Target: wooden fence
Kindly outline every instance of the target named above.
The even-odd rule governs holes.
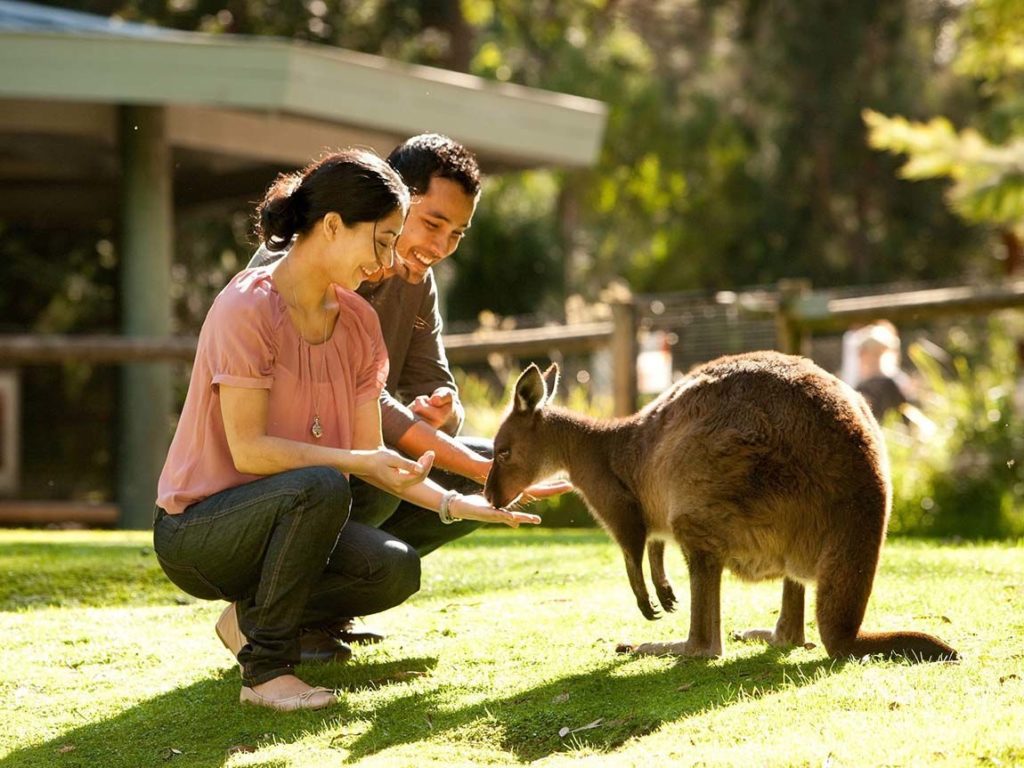
[[[858,297],[838,297],[827,291],[813,291],[808,281],[781,281],[776,290],[720,294],[717,303],[732,306],[743,314],[775,318],[777,349],[794,353],[804,352],[813,332],[834,332],[883,318],[897,323],[939,316],[989,313],[999,309],[1024,307],[1024,280],[997,285],[944,287],[910,291],[884,292]],[[612,349],[614,409],[619,416],[633,412],[637,402],[636,360],[638,352],[639,306],[669,298],[669,293],[658,298],[650,296],[621,297],[611,302],[612,321],[447,335],[444,340],[449,359],[455,366],[484,361],[494,354],[525,359]],[[152,337],[32,335],[0,335],[0,367],[87,362],[97,364],[114,364],[148,362],[192,362],[196,346],[195,337]],[[74,521],[92,525],[114,524],[120,519],[117,504],[6,501],[0,501],[0,524],[14,524]]]

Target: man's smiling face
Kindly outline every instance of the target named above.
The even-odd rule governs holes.
[[[454,253],[470,225],[477,201],[476,196],[468,194],[458,182],[443,177],[433,177],[425,194],[413,197],[407,218],[397,245],[397,257],[392,272],[411,284],[422,283],[428,268]]]

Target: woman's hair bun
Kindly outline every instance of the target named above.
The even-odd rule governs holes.
[[[294,236],[302,227],[304,220],[303,192],[300,187],[301,177],[297,174],[283,174],[276,179],[257,210],[258,220],[257,229],[260,239],[269,251],[280,251],[286,249]]]
[[[338,214],[346,226],[377,221],[395,209],[406,213],[409,205],[409,193],[400,176],[378,156],[366,150],[351,149],[327,155],[299,172],[279,175],[256,210],[256,234],[268,250],[278,252],[289,248],[295,236],[307,234],[316,222],[331,212]]]

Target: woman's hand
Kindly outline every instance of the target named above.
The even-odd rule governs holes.
[[[390,449],[352,451],[351,455],[356,461],[356,466],[351,469],[352,473],[366,479],[372,483],[389,489],[397,495],[406,489],[423,481],[427,476],[433,464],[434,455],[433,451],[427,451],[416,461],[409,459]]]
[[[520,524],[537,524],[542,521],[539,516],[523,512],[493,508],[482,495],[458,495],[450,502],[449,511],[454,518],[480,521],[494,523],[502,523],[516,529]]]

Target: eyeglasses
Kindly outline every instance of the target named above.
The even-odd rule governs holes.
[[[389,245],[384,245],[377,240],[376,233],[377,221],[374,221],[373,228],[373,242],[377,263],[382,267],[386,269],[392,267],[397,256],[397,237],[394,237]]]

